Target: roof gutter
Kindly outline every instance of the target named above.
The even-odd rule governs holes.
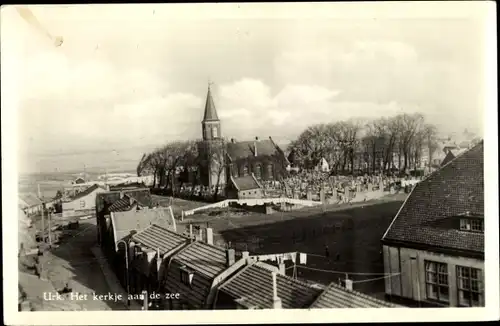
[[[484,252],[480,252],[453,248],[447,247],[443,247],[432,245],[425,244],[406,241],[401,241],[389,239],[382,239],[381,241],[383,245],[391,245],[397,247],[409,248],[426,251],[432,252],[436,252],[449,255],[458,256],[476,259],[484,260]]]

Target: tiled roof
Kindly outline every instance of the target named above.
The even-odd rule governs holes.
[[[227,153],[231,159],[236,160],[249,157],[250,156],[254,156],[254,146],[258,147],[257,148],[257,156],[270,156],[276,154],[278,151],[276,147],[273,142],[269,139],[262,140],[251,141],[233,142],[227,142]]]
[[[464,231],[448,227],[441,227],[439,222],[451,218],[456,218],[460,215],[469,212],[473,215],[484,216],[484,154],[483,141],[447,164],[424,180],[418,183],[403,205],[384,236],[383,241],[404,242],[423,245],[484,254],[484,234]]]
[[[22,206],[27,207],[31,207],[39,205],[42,205],[42,201],[34,194],[30,193],[22,193],[24,194],[19,194],[19,199],[23,202]],[[27,206],[23,205],[26,204]]]
[[[182,235],[172,231],[164,227],[154,224],[152,224],[140,232],[132,236],[132,240],[140,245],[154,250],[159,249],[162,255],[169,252],[188,240],[188,238]]]
[[[129,196],[133,197],[141,206],[146,207],[152,207],[152,199],[151,194],[149,188],[136,188],[134,189],[128,189],[120,191],[110,191],[105,193],[101,193],[97,195],[96,202],[96,206],[97,212],[101,213],[104,207],[104,201],[106,201],[109,205],[113,205],[116,201],[120,200],[121,195],[122,193]]]
[[[237,177],[232,177],[231,179],[232,181],[239,191],[242,191],[256,189],[262,188],[260,186],[254,178],[254,177],[250,175],[251,176]]]
[[[331,283],[309,308],[385,308],[402,307],[397,305],[371,297],[365,294],[355,291],[351,291],[346,289],[341,286],[334,283]]]
[[[124,196],[124,197],[118,200],[112,204],[109,208],[109,212],[116,212],[127,211],[131,209],[132,207],[132,205],[130,203],[130,199],[128,196]]]
[[[174,217],[170,214],[170,210],[167,208],[157,208],[153,209],[134,210],[119,212],[113,212],[111,215],[115,236],[115,243],[127,237],[133,231],[139,232],[145,229],[151,225],[156,224],[168,228],[173,228],[174,224]]]
[[[445,157],[441,163],[441,166],[443,166],[450,162],[451,161],[455,158],[455,156],[452,151],[448,151],[448,152]]]
[[[176,254],[172,258],[165,283],[165,288],[172,293],[184,293],[183,301],[193,309],[204,309],[210,294],[212,284],[216,277],[227,269],[226,260],[226,252],[224,249],[201,242],[194,242],[183,248]],[[189,286],[182,282],[180,275],[183,268],[194,271],[192,282]]]
[[[219,288],[222,291],[235,299],[239,299],[250,307],[255,307],[261,309],[269,309],[273,308],[273,294],[272,273],[271,268],[266,268],[267,264],[259,262],[254,264],[247,266]],[[277,274],[276,280],[277,284],[277,293],[282,302],[282,307],[291,309],[298,308],[306,308],[320,295],[321,290],[310,287],[308,284],[284,275]]]
[[[206,101],[204,116],[204,121],[215,121],[219,120],[216,109],[214,103],[211,93],[210,87],[209,86]]]
[[[80,192],[73,196],[68,199],[69,201],[73,201],[86,196],[96,190],[99,189],[106,190],[97,184],[95,184],[93,185],[81,192]]]
[[[226,249],[200,242],[194,242],[174,256],[174,259],[180,262],[186,266],[210,278],[215,277],[227,268],[226,261]]]

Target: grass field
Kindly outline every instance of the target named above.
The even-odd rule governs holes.
[[[405,199],[403,194],[377,202],[338,206],[328,206],[324,212],[322,207],[305,208],[297,211],[269,215],[261,214],[252,214],[248,216],[227,216],[211,217],[200,215],[198,221],[179,223],[178,231],[183,232],[189,223],[205,227],[207,224],[214,229],[214,243],[224,245],[230,242],[232,247],[238,250],[248,250],[252,254],[262,254],[292,252],[296,251],[308,254],[306,265],[297,265],[297,277],[324,284],[338,281],[346,276],[355,281],[364,281],[354,284],[354,289],[373,295],[382,296],[384,291],[383,266],[380,240]],[[293,267],[290,262],[287,266],[287,275],[292,275]],[[328,246],[329,257],[325,257]],[[318,271],[317,269],[329,271]]]

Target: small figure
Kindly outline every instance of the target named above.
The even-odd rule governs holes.
[[[325,257],[329,258],[330,256],[328,245],[325,245]]]

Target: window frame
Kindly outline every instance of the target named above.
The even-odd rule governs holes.
[[[457,265],[456,268],[457,295],[457,305],[460,307],[484,307],[484,273],[481,269],[468,266],[463,266]],[[460,293],[464,293],[464,299],[468,299],[468,304],[463,304],[460,298]],[[478,295],[478,303],[476,306],[472,298],[473,293]],[[473,281],[477,282],[477,290],[473,290],[472,283]],[[472,271],[476,271],[477,278],[472,278]],[[460,281],[466,280],[465,284],[468,284],[468,288],[462,286],[463,282]],[[466,273],[461,273],[461,270],[467,271],[467,276],[462,276]]]
[[[424,260],[425,278],[425,287],[426,299],[432,301],[449,304],[450,302],[450,290],[449,275],[448,264],[441,262],[436,261]],[[429,287],[435,288],[436,297],[431,296],[429,292]],[[447,293],[446,298],[442,298],[445,296],[441,291],[443,288],[447,288]],[[430,280],[429,274],[434,275],[435,281]],[[445,277],[445,282],[441,283],[441,277]],[[429,267],[433,265],[435,266],[434,270],[430,270]],[[441,271],[440,267],[445,267],[445,272]]]
[[[460,229],[461,231],[474,232],[484,232],[484,220],[479,219],[461,218],[460,221]]]

